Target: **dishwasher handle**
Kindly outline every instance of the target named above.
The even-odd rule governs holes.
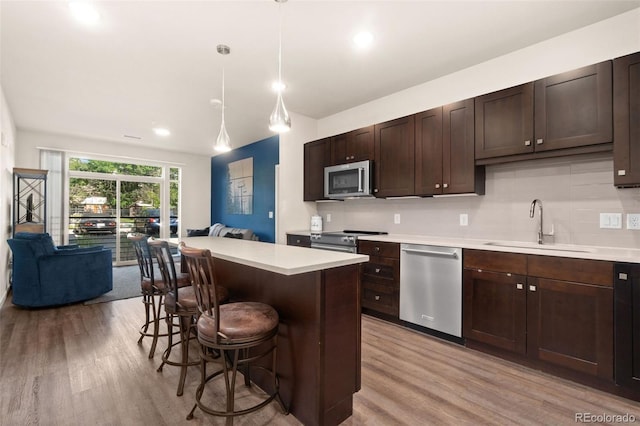
[[[442,252],[429,250],[425,250],[406,248],[402,248],[402,251],[409,253],[421,254],[434,256],[449,257],[450,257],[457,260],[458,256],[457,252]]]

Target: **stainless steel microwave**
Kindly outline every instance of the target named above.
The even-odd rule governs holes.
[[[372,196],[372,175],[373,169],[371,160],[356,162],[325,167],[324,170],[324,194],[325,198],[339,199],[344,198]]]

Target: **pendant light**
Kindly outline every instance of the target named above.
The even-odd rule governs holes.
[[[225,74],[224,59],[223,61],[222,84],[221,125],[220,131],[217,138],[214,149],[219,152],[227,152],[231,150],[230,139],[225,127]],[[227,46],[222,44],[217,46],[217,52],[222,55],[227,56],[230,52],[230,48]]]
[[[276,105],[270,117],[269,130],[280,133],[289,131],[291,127],[291,120],[283,102],[282,95],[283,88],[281,70],[282,72],[282,19],[281,4],[286,2],[288,0],[275,0],[279,5],[279,41],[278,64],[278,91]]]

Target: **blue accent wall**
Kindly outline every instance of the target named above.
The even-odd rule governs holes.
[[[259,237],[260,241],[275,242],[275,218],[269,218],[269,212],[275,212],[275,167],[279,162],[279,136],[278,135],[235,149],[226,153],[211,158],[211,218],[212,224],[218,222],[230,227],[243,228],[249,228]],[[231,214],[227,213],[227,187],[229,182],[227,168],[227,164],[243,159],[253,157],[253,214],[249,215]]]

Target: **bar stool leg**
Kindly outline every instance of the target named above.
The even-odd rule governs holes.
[[[149,295],[147,293],[143,293],[142,303],[145,305],[145,322],[143,326],[140,331],[140,335],[139,339],[137,343],[140,344],[147,333],[147,332],[149,325],[149,321],[150,317],[149,313],[150,309]]]

